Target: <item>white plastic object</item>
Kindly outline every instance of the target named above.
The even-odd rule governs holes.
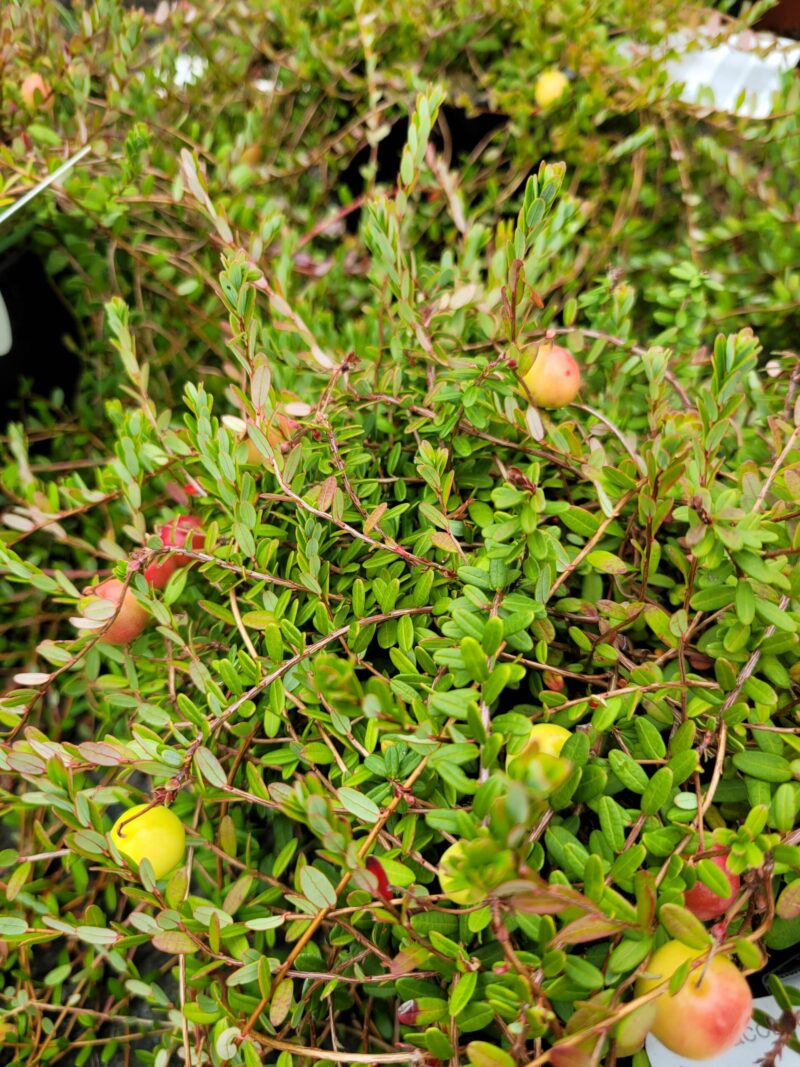
[[[10,352],[13,345],[13,339],[10,319],[6,304],[0,291],[0,357],[7,355]]]
[[[764,119],[773,113],[776,93],[780,90],[782,76],[800,63],[800,43],[766,32],[742,31],[723,36],[721,23],[713,19],[700,28],[683,30],[668,37],[650,52],[654,59],[662,58],[670,83],[682,85],[680,99],[687,103],[744,117]],[[643,55],[645,48],[629,40],[621,44],[621,53],[632,58]]]

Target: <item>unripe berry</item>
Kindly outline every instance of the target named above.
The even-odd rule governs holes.
[[[571,735],[570,731],[556,723],[539,723],[532,725],[526,743],[522,751],[511,756],[507,762],[507,768],[509,768],[519,759],[523,765],[531,756],[541,753],[554,757],[559,757],[566,742]]]
[[[679,991],[672,997],[667,988],[655,999],[656,1011],[651,1031],[659,1041],[679,1056],[691,1059],[708,1059],[717,1057],[736,1045],[746,1029],[751,1018],[753,1005],[750,989],[744,976],[726,956],[715,955],[706,968],[703,964],[691,972]],[[704,953],[673,940],[658,949],[646,965],[647,977],[640,978],[636,986],[636,996],[642,996],[673,975],[683,963],[700,958]]]
[[[146,858],[150,863],[156,878],[162,878],[182,861],[185,851],[185,831],[182,823],[170,809],[160,805],[148,808],[145,804],[128,809],[115,823],[110,835],[119,852],[137,866]]]
[[[581,386],[581,375],[579,366],[570,352],[561,346],[545,342],[539,346],[534,360],[531,366],[523,376],[524,383],[533,400],[540,408],[556,408],[561,407],[573,401]]]
[[[557,69],[549,69],[541,73],[537,79],[534,89],[534,98],[539,108],[547,108],[561,97],[567,89],[569,82],[564,73]]]

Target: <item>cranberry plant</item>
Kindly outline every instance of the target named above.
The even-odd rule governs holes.
[[[53,269],[73,266],[72,292],[97,372],[81,384],[76,426],[42,405],[8,430],[0,561],[7,620],[0,638],[10,677],[0,704],[3,838],[0,1023],[12,1063],[452,1063],[486,1067],[647,1062],[627,1023],[655,999],[645,976],[654,954],[715,956],[715,968],[753,976],[800,939],[798,662],[798,372],[786,331],[796,286],[788,264],[798,241],[780,199],[788,117],[768,128],[710,118],[706,138],[741,150],[701,202],[683,190],[663,204],[662,152],[691,187],[708,143],[687,161],[678,150],[700,120],[666,95],[644,102],[626,74],[604,89],[594,62],[613,65],[605,28],[628,11],[620,2],[589,25],[574,114],[521,120],[530,86],[518,86],[505,46],[552,66],[561,34],[540,11],[538,37],[512,4],[477,6],[472,31],[509,119],[504,155],[455,167],[435,147],[443,106],[459,92],[443,67],[468,30],[451,7],[372,18],[365,5],[266,5],[261,54],[254,58],[243,27],[253,4],[199,18],[180,8],[152,20],[104,1],[74,16],[67,64],[52,5],[12,6],[12,31],[27,34],[52,66],[57,123],[21,110],[1,158],[14,161],[13,194],[87,126],[101,139],[99,170],[78,171],[38,210]],[[356,232],[340,232],[356,208],[331,199],[349,81],[369,147],[386,141],[381,114],[404,103],[407,126],[391,186],[367,179]],[[136,804],[180,819],[188,851],[168,869],[123,849],[111,828]],[[541,345],[563,345],[581,368],[579,396],[549,411],[536,405],[525,383]],[[189,45],[205,53],[220,106],[209,130],[198,119],[203,85],[167,89],[164,72]],[[600,98],[651,119],[654,132],[604,133]],[[774,1023],[776,1049],[789,1046],[797,994],[773,982],[785,1017]],[[268,103],[230,82],[275,73],[290,80]],[[272,159],[241,162],[266,105]],[[427,88],[408,57],[428,31]],[[557,746],[531,745],[532,725],[562,728]],[[136,635],[108,641],[132,600]],[[747,169],[757,149],[767,155],[763,177]],[[98,582],[116,581],[114,600],[93,594]],[[109,75],[100,101],[92,63]]]

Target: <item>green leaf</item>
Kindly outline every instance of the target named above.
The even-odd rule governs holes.
[[[755,616],[756,606],[756,598],[752,586],[748,580],[740,579],[736,585],[735,604],[737,617],[744,625],[748,626],[752,623]]]
[[[195,764],[202,778],[211,785],[217,787],[223,787],[227,785],[227,776],[221,764],[211,751],[204,747],[199,747],[195,754]]]
[[[489,675],[486,659],[486,655],[481,646],[476,639],[469,635],[462,638],[460,644],[461,655],[465,668],[475,683],[485,681]]]
[[[733,586],[724,585],[708,586],[699,590],[691,597],[690,606],[697,611],[711,612],[719,610],[734,603],[735,597],[735,590]]]
[[[249,929],[259,931],[274,929],[283,925],[285,918],[283,915],[269,915],[248,920],[243,924]]]
[[[735,948],[736,954],[745,969],[760,970],[766,965],[767,959],[758,946],[744,938],[740,938],[735,943]]]
[[[625,787],[639,794],[643,793],[649,782],[647,774],[631,756],[615,748],[609,754],[609,763],[614,774]]]
[[[27,126],[27,133],[36,142],[56,148],[61,145],[61,138],[56,130],[50,125],[46,125],[38,123],[29,123]]]
[[[650,953],[652,948],[652,938],[646,937],[640,940],[626,939],[620,942],[611,952],[608,959],[608,967],[611,972],[622,974],[632,971],[644,961]]]
[[[673,774],[669,767],[665,766],[658,769],[651,779],[642,796],[641,809],[644,814],[655,815],[667,802],[673,787]]]
[[[602,971],[587,960],[577,956],[568,956],[565,967],[566,976],[577,985],[583,989],[591,991],[602,988],[605,983]]]
[[[436,692],[430,697],[429,706],[431,711],[444,716],[466,721],[467,717],[467,706],[469,702],[477,700],[477,693],[471,689],[460,689],[443,692]]]
[[[26,861],[15,868],[8,880],[6,888],[6,898],[11,903],[18,895],[27,881],[32,868],[32,864]]]
[[[263,1061],[260,1051],[249,1038],[241,1044],[240,1048],[243,1054],[245,1067],[262,1067]]]
[[[699,757],[695,748],[677,752],[670,758],[668,765],[673,775],[673,784],[676,786],[683,784],[696,770],[699,764]]]
[[[499,649],[503,639],[504,633],[504,627],[503,620],[495,615],[486,620],[482,637],[481,642],[483,650],[487,656],[493,656]]]
[[[712,940],[711,935],[701,921],[685,908],[673,903],[664,903],[659,912],[660,921],[670,935],[690,947],[701,949],[711,944]]]
[[[515,1067],[515,1061],[508,1053],[494,1045],[483,1041],[472,1041],[466,1047],[467,1056],[471,1067]]]
[[[638,739],[645,757],[649,759],[663,759],[666,754],[666,747],[660,732],[652,721],[643,715],[639,715],[633,720]]]
[[[756,612],[765,622],[774,626],[778,629],[790,633],[795,633],[797,630],[797,625],[788,613],[777,605],[763,597],[760,597],[755,600],[755,608]]]
[[[81,925],[76,928],[75,934],[81,940],[92,945],[105,946],[109,946],[114,944],[120,939],[121,935],[110,929],[104,927],[89,925]],[[153,942],[155,945],[155,938]]]
[[[425,1032],[425,1046],[433,1058],[446,1061],[452,1058],[453,1052],[453,1048],[447,1036],[442,1030],[437,1027],[428,1027]]]
[[[626,820],[625,813],[617,802],[612,797],[604,796],[598,801],[598,813],[603,834],[606,840],[613,851],[618,853],[622,852],[625,842],[625,826]]]
[[[336,903],[336,895],[335,888],[322,872],[311,866],[304,866],[300,872],[299,878],[301,891],[312,904],[320,910],[335,907]]]
[[[462,975],[454,987],[449,998],[449,1011],[451,1016],[457,1016],[468,1006],[475,992],[478,975],[476,971],[471,971]]]
[[[573,506],[568,508],[559,515],[559,520],[571,531],[587,538],[593,537],[599,527],[601,520],[595,515],[584,508]]]
[[[770,783],[789,782],[792,778],[791,764],[784,757],[753,750],[734,753],[732,761],[735,767],[745,775],[758,780]]]
[[[724,871],[710,859],[704,858],[699,861],[696,866],[696,871],[698,879],[714,893],[723,899],[729,897],[732,890],[731,884]]]
[[[348,787],[341,787],[337,794],[342,806],[362,822],[370,825],[376,822],[380,816],[380,810],[373,801],[356,790]]]
[[[782,833],[788,833],[793,829],[798,809],[798,788],[795,783],[783,783],[778,786],[773,796],[770,806],[770,825]]]

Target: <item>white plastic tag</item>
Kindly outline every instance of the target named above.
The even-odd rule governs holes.
[[[9,314],[1,292],[0,295],[0,357],[7,355],[10,351],[12,347],[12,332]]]
[[[777,1035],[752,1021],[737,1045],[722,1055],[702,1062],[705,1067],[755,1067],[775,1043]],[[699,1061],[677,1055],[669,1050],[651,1035],[647,1039],[645,1047],[652,1067],[694,1067]],[[769,996],[755,999],[754,1005],[774,1018],[778,1018],[782,1013],[774,997]],[[779,1067],[800,1067],[800,1055],[786,1048],[779,1059]]]

